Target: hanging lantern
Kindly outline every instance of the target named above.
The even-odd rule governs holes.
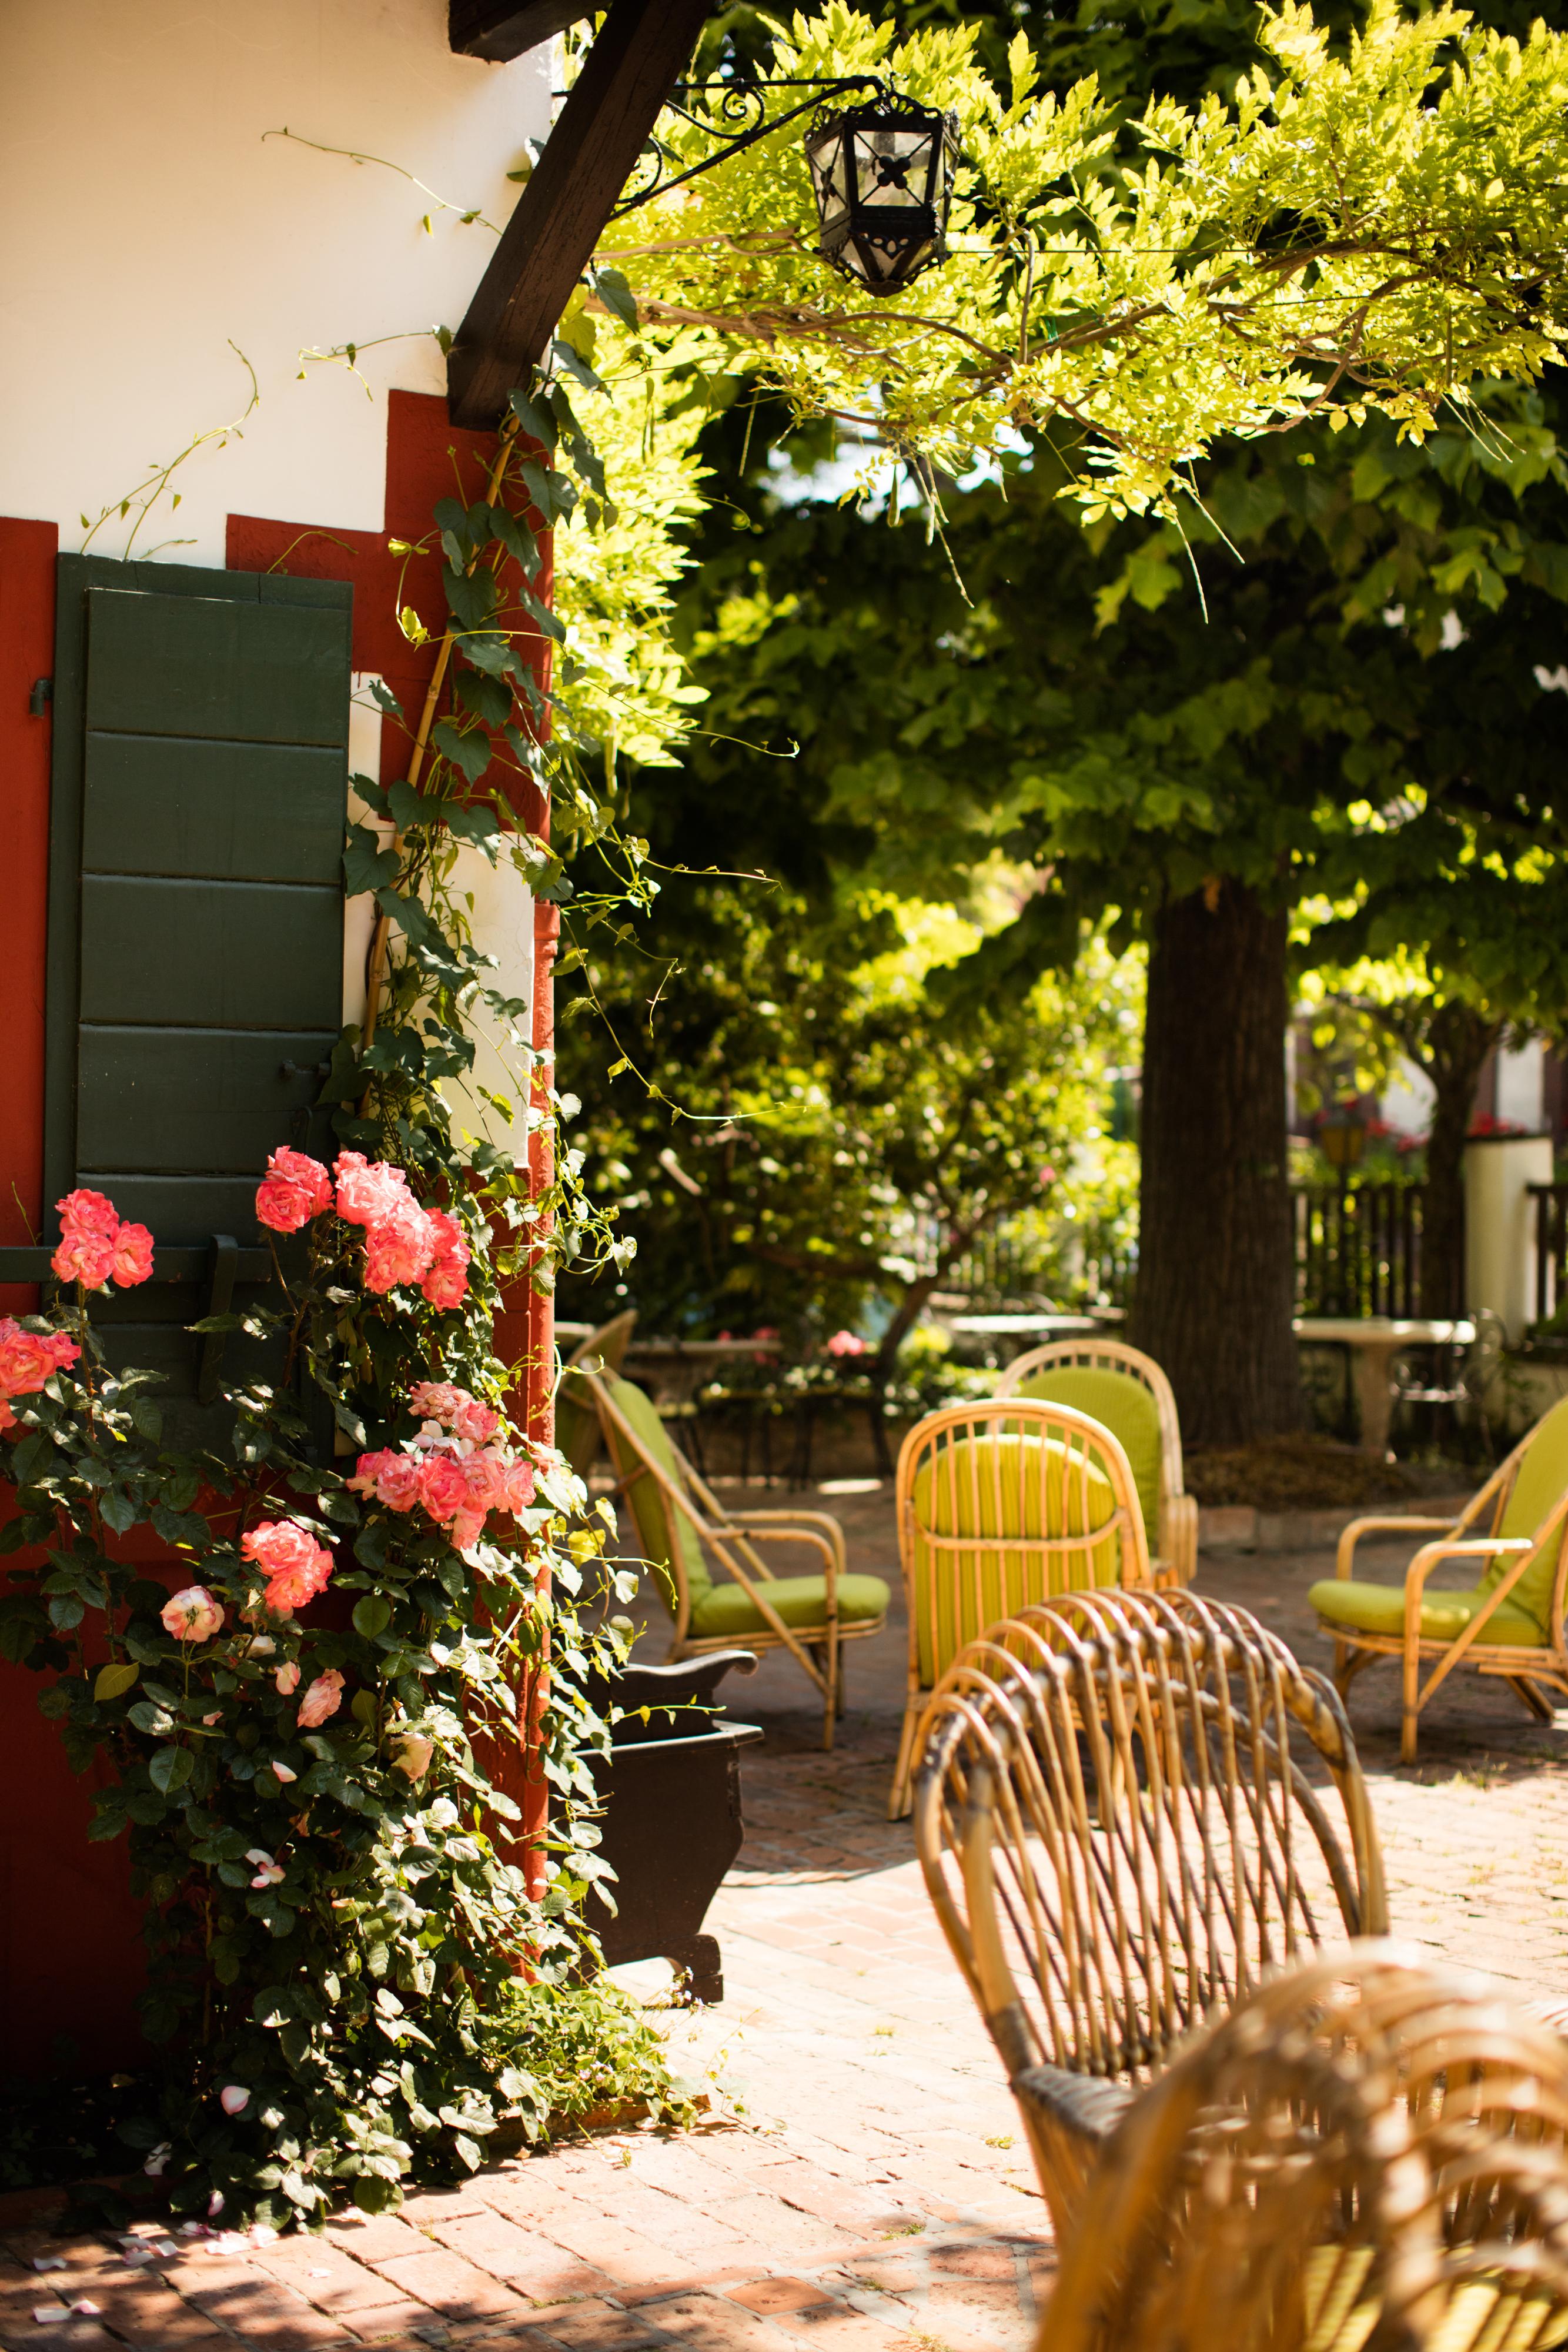
[[[893,92],[817,119],[804,142],[821,222],[820,251],[837,268],[877,295],[894,292],[946,257],[946,234],[957,149],[956,119]]]

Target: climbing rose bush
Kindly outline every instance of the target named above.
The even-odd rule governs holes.
[[[0,1540],[12,1560],[0,1606],[0,1654],[41,1673],[41,1699],[78,1769],[95,1767],[93,1838],[126,1840],[151,1956],[143,2022],[174,2053],[157,2104],[125,2127],[179,2213],[318,2223],[344,2197],[371,2211],[396,2203],[407,2178],[446,2179],[473,2168],[502,2116],[542,2122],[521,2042],[519,1969],[545,1989],[583,1966],[578,1908],[599,1864],[573,1827],[572,1801],[592,1793],[584,1763],[543,1705],[539,1678],[552,1641],[580,1664],[582,1637],[556,1612],[552,1571],[575,1591],[596,1549],[579,1483],[509,1422],[507,1373],[489,1350],[495,1290],[485,1223],[465,1197],[422,1207],[404,1170],[350,1150],[328,1165],[292,1149],[273,1153],[256,1196],[258,1223],[275,1238],[277,1277],[250,1305],[197,1327],[237,1349],[218,1416],[224,1454],[168,1448],[151,1373],[115,1367],[91,1318],[95,1296],[151,1272],[152,1238],[85,1188],[59,1202],[61,1297],[47,1315],[0,1321],[0,1460],[16,1501]],[[526,1727],[543,1722],[543,1747],[525,1768]],[[556,1790],[549,1852],[543,1845],[545,1788]]]

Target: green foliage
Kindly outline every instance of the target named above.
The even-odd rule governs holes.
[[[626,944],[588,958],[579,1018],[562,1025],[561,1081],[584,1098],[589,1181],[638,1237],[626,1290],[654,1327],[699,1334],[769,1325],[785,1329],[797,1353],[859,1318],[872,1293],[895,1303],[883,1369],[939,1275],[982,1234],[1026,1206],[1059,1197],[1075,1143],[1097,1129],[1113,1065],[1126,1055],[1137,1024],[1137,979],[1092,945],[1074,982],[1039,982],[951,1020],[941,992],[981,937],[976,924],[874,891],[838,905],[800,888],[767,890],[690,873],[672,882],[662,905],[685,951],[669,971],[653,971]],[[676,863],[689,825],[715,824],[701,802],[662,795],[653,816]],[[937,1272],[910,1258],[914,1219],[931,1224]],[[737,813],[729,835],[744,842],[747,820]]]
[[[632,1996],[606,1977],[574,1986],[511,1979],[500,2007],[484,2021],[483,2036],[495,2055],[528,2076],[528,2089],[516,2094],[529,2138],[623,2104],[644,2103],[652,2115],[686,2122],[696,2110],[688,2091],[670,2075],[664,2040]]]
[[[905,37],[833,0],[774,40],[772,64],[787,75],[882,74],[904,92],[954,111],[962,152],[947,261],[888,302],[846,289],[815,251],[813,207],[797,126],[779,131],[638,214],[603,249],[629,283],[645,324],[709,328],[739,367],[783,388],[800,415],[827,414],[871,433],[903,456],[956,473],[1034,427],[1074,425],[1089,438],[1086,513],[1173,511],[1179,470],[1225,432],[1268,433],[1322,411],[1343,424],[1377,408],[1417,437],[1490,377],[1532,381],[1556,352],[1564,302],[1558,196],[1568,48],[1539,25],[1521,44],[1443,7],[1405,18],[1385,0],[1340,45],[1301,7],[1263,13],[1245,47],[1254,59],[1223,99],[1152,97],[1134,128],[1092,78],[1041,90],[1039,62],[1021,29],[1000,61],[981,24],[930,25]],[[711,152],[709,126],[666,115],[659,133],[679,165]]]

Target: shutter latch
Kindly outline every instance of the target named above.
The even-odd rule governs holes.
[[[52,699],[53,687],[52,677],[43,677],[35,680],[29,694],[28,704],[29,714],[35,718],[43,716],[47,706]]]

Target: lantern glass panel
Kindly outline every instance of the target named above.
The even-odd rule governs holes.
[[[914,130],[873,129],[856,132],[854,142],[859,201],[866,206],[916,206],[926,205],[932,148],[930,135]]]

